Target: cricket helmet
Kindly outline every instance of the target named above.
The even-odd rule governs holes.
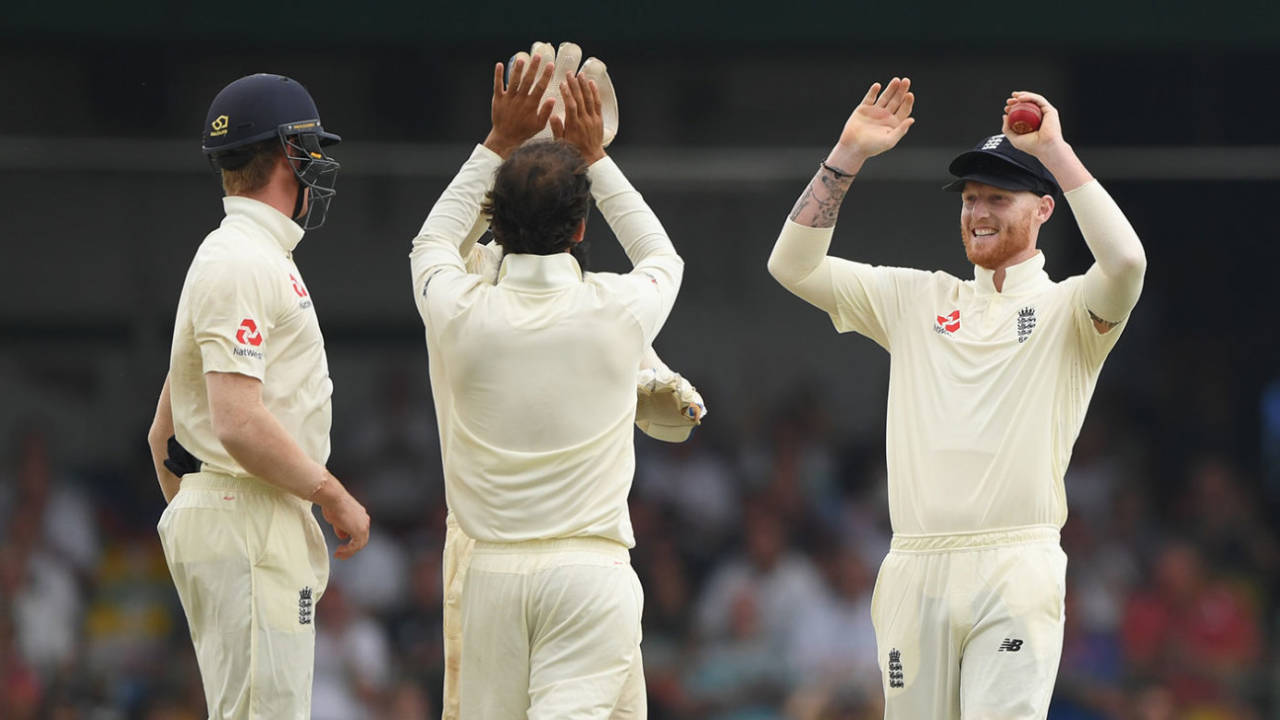
[[[229,84],[216,95],[208,111],[202,134],[202,149],[214,168],[232,170],[243,167],[252,158],[255,144],[278,137],[286,155],[294,159],[292,166],[300,184],[294,217],[306,230],[321,226],[333,197],[339,163],[324,152],[323,147],[341,141],[340,135],[324,131],[316,104],[307,90],[297,81],[281,75],[261,73],[241,78]],[[304,200],[304,188],[310,188],[309,208],[305,217],[299,218]]]

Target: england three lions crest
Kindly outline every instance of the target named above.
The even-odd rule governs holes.
[[[1026,306],[1019,310],[1017,315],[1016,324],[1017,342],[1022,343],[1028,340],[1036,327],[1037,321],[1036,308],[1033,306]]]
[[[310,586],[302,588],[299,592],[299,599],[298,616],[299,624],[306,625],[312,623],[313,615],[313,592]]]

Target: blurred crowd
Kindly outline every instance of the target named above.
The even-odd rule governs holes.
[[[630,508],[638,542],[632,558],[645,590],[644,649],[651,718],[714,720],[858,720],[882,717],[880,679],[869,609],[875,574],[890,541],[880,430],[852,438],[834,432],[821,396],[796,392],[797,400],[730,424],[714,413],[686,444],[668,445],[637,434],[637,471]],[[1053,708],[1053,720],[1226,720],[1280,717],[1280,675],[1277,535],[1258,481],[1220,453],[1198,453],[1171,477],[1151,458],[1162,450],[1153,432],[1118,420],[1104,410],[1089,416],[1066,479],[1071,511],[1061,539],[1069,558],[1066,637]],[[57,440],[33,423],[15,437],[0,482],[0,719],[185,720],[204,717],[202,693],[189,635],[153,528],[163,507],[139,430],[139,463],[128,468],[66,467],[58,462]],[[376,529],[368,547],[352,561],[333,563],[330,584],[318,606],[313,716],[317,720],[438,718],[441,678],[441,558],[445,512],[434,417],[415,376],[390,374],[378,396],[335,423],[332,468],[367,505]]]

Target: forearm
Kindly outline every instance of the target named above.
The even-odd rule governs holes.
[[[464,260],[468,259],[475,248],[479,240],[489,228],[489,221],[487,217],[477,209],[477,212],[471,229],[459,246],[459,254]]]
[[[214,427],[223,448],[251,475],[306,500],[314,500],[317,490],[333,477],[324,466],[307,456],[275,417],[261,404],[235,412],[233,417]]]
[[[1052,145],[1039,154],[1038,158],[1050,172],[1064,193],[1068,193],[1088,183],[1094,179],[1082,162],[1074,152],[1073,148],[1063,140]]]
[[[410,256],[416,281],[431,268],[441,264],[463,266],[463,256],[459,250],[469,241],[473,242],[484,231],[479,221],[481,204],[492,185],[494,172],[501,163],[501,157],[484,146],[478,145],[432,208],[413,242]],[[478,227],[481,233],[474,233]]]
[[[791,221],[807,227],[826,228],[834,227],[839,209],[855,178],[866,160],[864,156],[851,152],[837,145],[829,154],[825,164],[819,169],[797,201],[789,217]]]
[[[166,375],[153,421],[148,434],[148,442],[158,481],[166,502],[170,502],[177,493],[180,486],[180,479],[167,469],[164,463],[168,453],[167,444],[168,438],[174,434],[174,428],[170,395],[170,379]]]
[[[1091,181],[1067,192],[1066,196],[1086,243],[1094,257],[1095,263],[1086,274],[1084,291],[1087,307],[1099,320],[1112,324],[1122,321],[1136,304],[1142,288],[1146,266],[1145,252],[1136,232],[1123,213],[1099,182]]]
[[[838,211],[854,179],[852,170],[846,172],[845,168],[860,169],[865,159],[845,153],[838,146],[830,155],[826,165],[820,168],[799,198],[778,238],[768,261],[768,271],[778,282],[801,298],[828,312],[834,311],[835,301],[831,287],[827,256]],[[845,167],[835,166],[832,161],[846,163]]]
[[[610,158],[606,157],[592,164],[588,171],[591,182],[591,191],[596,203],[633,266],[639,267],[654,259],[674,259],[679,262],[679,257],[663,226],[651,209]]]

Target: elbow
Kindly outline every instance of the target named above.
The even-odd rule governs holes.
[[[1147,267],[1147,258],[1144,250],[1140,245],[1130,258],[1129,256],[1125,270],[1138,278],[1144,278]]]
[[[767,269],[770,275],[777,281],[784,284],[783,271],[781,264],[777,259],[776,254],[771,254],[767,262]]]
[[[776,247],[767,261],[767,269],[770,275],[782,286],[789,289],[798,283],[802,278],[796,277],[795,268],[784,262]]]
[[[147,436],[147,442],[153,453],[160,452],[166,452],[168,438],[170,434],[165,431],[158,422],[153,422],[148,431]]]
[[[1109,269],[1108,275],[1115,278],[1125,280],[1129,282],[1140,283],[1144,278],[1147,266],[1147,261],[1145,252],[1140,245],[1134,250],[1113,261],[1113,267]]]
[[[218,441],[231,456],[236,457],[239,450],[244,444],[248,434],[246,430],[249,424],[246,417],[241,417],[238,413],[214,410],[212,414],[212,427],[214,434]]]

